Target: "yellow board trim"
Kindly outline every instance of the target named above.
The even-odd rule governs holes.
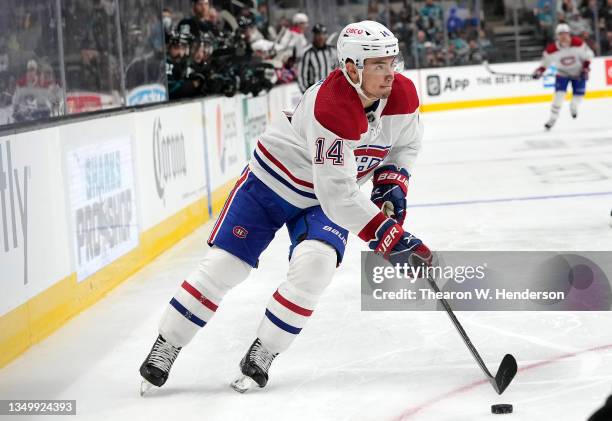
[[[487,99],[460,101],[435,104],[425,104],[420,107],[421,112],[431,112],[480,107],[484,107],[508,105],[513,105],[530,103],[549,102],[552,100],[552,94],[548,94],[544,95],[513,97]],[[589,99],[608,98],[612,97],[612,90],[603,90],[599,91],[586,92],[585,98]],[[570,97],[569,93],[566,98]]]

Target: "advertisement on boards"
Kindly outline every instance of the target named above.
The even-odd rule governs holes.
[[[211,189],[214,190],[238,176],[247,163],[243,121],[243,96],[237,95],[231,98],[215,98],[204,101],[203,106],[209,163]]]
[[[67,190],[69,197],[69,210],[73,248],[73,256],[78,282],[83,280],[136,247],[139,242],[132,158],[132,146],[129,134],[112,136],[100,141],[68,148],[65,154],[65,171],[67,179]]]
[[[50,128],[0,138],[0,283],[2,291],[0,295],[0,315],[4,314],[71,274],[67,223],[61,164],[60,146],[57,128]]]
[[[190,103],[134,114],[134,131],[135,169],[139,195],[141,228],[145,230],[170,217],[192,203],[205,197],[207,193],[204,145],[204,133],[200,103]]]
[[[244,134],[245,140],[245,153],[248,160],[252,157],[253,150],[258,138],[265,132],[268,123],[267,114],[267,100],[266,96],[259,96],[257,97],[245,97],[243,101]]]

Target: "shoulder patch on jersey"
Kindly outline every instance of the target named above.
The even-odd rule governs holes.
[[[572,37],[571,40],[571,47],[579,47],[583,45],[584,43],[584,42],[581,38],[577,37]]]
[[[391,94],[386,103],[381,115],[413,114],[419,108],[419,98],[414,83],[408,78],[396,72],[393,84]]]
[[[314,113],[316,120],[324,127],[343,139],[352,140],[360,140],[361,134],[368,131],[368,122],[362,104],[356,91],[348,82],[340,69],[336,69],[327,77],[319,89],[315,100]]]
[[[556,52],[557,50],[558,52],[558,48],[555,42],[553,42],[548,44],[545,50],[546,53],[551,54]]]

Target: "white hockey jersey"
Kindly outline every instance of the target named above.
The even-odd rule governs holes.
[[[558,42],[554,42],[549,44],[544,51],[540,67],[547,68],[552,65],[556,66],[559,76],[573,78],[579,77],[582,71],[585,62],[590,63],[594,55],[593,51],[579,37],[572,37],[570,46],[565,48],[560,46]]]
[[[390,97],[380,100],[365,111],[358,95],[338,68],[323,81],[316,84],[307,90],[290,118],[283,119],[269,127],[257,144],[250,165],[253,174],[280,196],[296,207],[305,208],[320,205],[327,216],[335,223],[358,235],[366,242],[375,238],[376,229],[387,219],[371,201],[369,196],[359,191],[359,186],[371,177],[377,166],[391,164],[411,171],[420,148],[423,131],[418,112],[419,100],[414,84],[407,78],[396,72]]]

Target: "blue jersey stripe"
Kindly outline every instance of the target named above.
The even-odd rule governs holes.
[[[284,185],[293,191],[305,197],[313,199],[317,199],[315,194],[305,192],[298,189],[282,177],[268,166],[259,156],[256,150],[254,152],[254,156],[258,162],[267,172]]]
[[[173,297],[170,302],[170,303],[179,313],[192,322],[200,327],[204,327],[206,323],[205,321],[199,318],[188,310],[180,303]]]
[[[295,327],[286,323],[277,317],[271,312],[267,309],[266,310],[265,314],[270,321],[278,327],[290,333],[295,334],[299,334],[302,329],[300,328]]]

